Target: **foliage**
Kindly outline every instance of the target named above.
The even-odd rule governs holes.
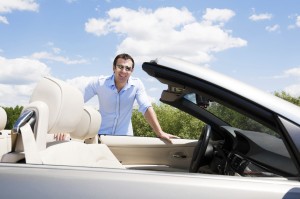
[[[209,111],[226,122],[230,125],[240,129],[254,131],[260,132],[264,132],[270,134],[276,134],[276,133],[257,122],[246,116],[226,107],[216,103],[212,103],[208,109]]]
[[[204,124],[203,122],[179,110],[168,105],[163,104],[159,105],[153,104],[153,107],[156,113],[161,126],[164,131],[187,139],[197,139]],[[251,119],[237,112],[215,103],[212,103],[208,110],[209,111],[226,121],[231,125],[242,129],[261,132],[265,132],[269,134],[276,135],[276,133],[262,125]],[[134,110],[132,120],[134,132],[135,136],[150,136],[154,138],[155,134],[144,118],[143,115],[136,110]],[[300,106],[300,97],[295,98],[288,94],[284,92],[280,93],[276,92],[275,95],[296,105]]]
[[[298,106],[300,106],[300,96],[297,98],[293,97],[287,93],[283,91],[281,93],[277,92],[274,93],[274,95],[281,98],[294,104]]]
[[[9,107],[3,107],[7,114],[7,123],[5,129],[12,129],[15,122],[18,118],[23,108],[22,106],[16,106],[15,108]]]
[[[161,126],[164,131],[172,134],[177,135],[182,138],[191,139],[197,139],[204,124],[203,122],[175,108],[168,105],[164,104],[159,105],[153,104],[153,107],[156,113]],[[268,131],[262,126],[256,125],[254,121],[238,113],[228,109],[226,107],[217,105],[218,104],[212,104],[212,106],[208,108],[209,111],[217,115],[220,115],[226,121],[230,121],[230,125],[243,129],[263,132]],[[135,136],[144,136],[155,137],[155,134],[143,116],[138,110],[134,109],[133,111],[132,120],[134,132]],[[18,106],[14,107],[3,107],[7,114],[7,122],[6,129],[12,129],[13,125],[19,116],[23,108],[22,106]],[[290,102],[296,105],[300,106],[300,97],[296,98],[293,97],[286,92],[282,91],[283,92],[275,92],[274,95]]]
[[[168,105],[164,104],[159,105],[153,104],[153,107],[162,128],[165,132],[177,135],[182,138],[191,139],[198,139],[199,134],[201,130],[204,125],[204,123],[193,117],[175,108]],[[151,128],[144,118],[142,114],[135,109],[133,112],[132,120],[134,132],[135,136],[149,136],[154,137],[155,135]]]

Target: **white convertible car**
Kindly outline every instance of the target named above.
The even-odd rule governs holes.
[[[97,132],[101,123],[101,115],[95,110],[84,105],[81,92],[64,82],[51,77],[45,77],[36,86],[28,104],[24,108],[13,129],[4,129],[6,122],[6,113],[0,108],[0,198],[155,198],[220,198],[224,199],[235,198],[252,199],[256,198],[277,199],[300,199],[300,108],[275,96],[261,91],[206,68],[168,57],[149,62],[145,62],[142,67],[151,76],[158,79],[161,83],[167,85],[167,89],[162,92],[160,100],[197,118],[206,124],[199,134],[199,140],[173,139],[173,143],[167,143],[158,138],[121,136],[101,136],[98,141]],[[70,133],[71,141],[53,141],[53,133],[66,132]]]

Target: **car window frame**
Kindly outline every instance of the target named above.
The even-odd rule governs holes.
[[[209,98],[230,108],[262,124],[276,132],[281,136],[285,145],[289,152],[291,157],[295,163],[298,171],[298,176],[300,173],[300,158],[298,150],[294,150],[296,149],[291,139],[287,139],[290,137],[280,121],[277,114],[270,110],[256,103],[237,94],[232,92],[212,83],[185,73],[181,71],[174,70],[168,67],[160,65],[155,62],[144,62],[142,66],[144,71],[146,72],[151,76],[159,80],[160,82],[169,86],[175,85],[179,85],[187,90],[201,91],[203,93]],[[161,99],[159,100],[163,102],[178,108],[179,106],[176,101],[170,102]],[[177,101],[182,100],[182,96],[178,97]]]

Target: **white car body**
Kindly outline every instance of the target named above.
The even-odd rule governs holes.
[[[174,139],[172,144],[157,138],[143,137],[101,136],[99,144],[96,135],[102,118],[97,111],[84,107],[82,97],[76,89],[55,78],[47,77],[37,86],[28,105],[24,109],[16,127],[12,131],[4,128],[6,121],[6,114],[0,108],[0,194],[1,198],[165,198],[240,198],[293,199],[300,198],[299,166],[300,162],[300,108],[279,98],[217,73],[209,69],[166,56],[153,62],[145,62],[142,67],[148,74],[169,85],[168,89],[162,93],[161,101],[183,109],[206,122],[211,128],[213,137],[209,137],[208,144],[204,151],[203,157],[209,159],[209,163],[202,163],[196,172],[191,172],[190,166],[197,147],[203,147],[204,140]],[[263,138],[255,138],[261,133],[238,129],[207,113],[206,108],[197,107],[185,97],[190,93],[207,97],[241,109],[278,134],[279,138],[263,134]],[[65,142],[52,142],[53,133],[68,131],[73,140]],[[222,152],[226,153],[221,158],[215,155]],[[262,143],[269,139],[272,144]],[[209,150],[213,150],[212,156]]]

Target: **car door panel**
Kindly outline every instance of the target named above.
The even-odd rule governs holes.
[[[172,142],[174,143],[169,143],[158,138],[142,137],[126,136],[101,136],[100,139],[102,144],[106,144],[118,159],[123,165],[134,165],[138,167],[148,165],[147,169],[151,168],[156,169],[158,165],[165,166],[172,168],[184,169],[184,170],[188,169],[193,153],[194,148],[197,144],[197,140],[179,139],[173,139]],[[149,165],[156,165],[156,167],[152,166]]]

